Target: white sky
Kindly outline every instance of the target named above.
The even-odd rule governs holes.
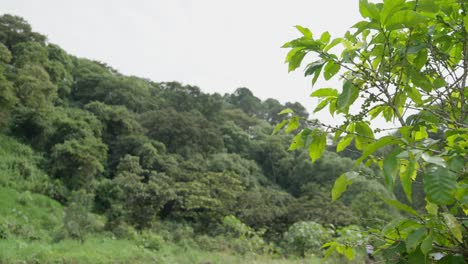
[[[300,25],[310,28],[316,36],[327,30],[335,37],[343,35],[348,28],[359,20],[358,1],[354,0],[233,0],[229,1],[217,0],[79,0],[72,1],[62,0],[0,0],[0,13],[8,13],[22,16],[32,25],[34,30],[46,35],[50,42],[58,44],[68,52],[74,55],[102,61],[117,69],[124,74],[146,77],[155,81],[175,81],[199,86],[204,92],[217,93],[233,92],[237,87],[246,87],[252,90],[256,96],[262,99],[275,98],[282,102],[291,101],[299,101],[311,111],[318,102],[308,97],[312,90],[310,80],[303,77],[302,70],[288,74],[287,65],[283,63],[287,50],[279,48],[284,43],[300,35],[292,26]],[[316,116],[327,123],[334,123],[328,115]],[[316,87],[329,86],[331,84],[320,83]],[[331,86],[339,84],[335,81]]]

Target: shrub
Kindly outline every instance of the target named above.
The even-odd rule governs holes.
[[[318,255],[322,255],[321,246],[332,238],[332,231],[315,222],[311,221],[309,222],[299,222],[292,225],[289,229],[284,235],[284,247],[288,253],[296,254],[301,256],[305,256],[311,254]]]

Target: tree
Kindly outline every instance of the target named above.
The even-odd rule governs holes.
[[[46,39],[46,37],[38,33],[32,31],[31,27],[23,18],[12,15],[6,14],[0,17],[0,42],[4,43],[10,50],[16,44],[22,42],[31,41],[35,41],[43,43]]]
[[[381,248],[388,249],[400,244],[406,245],[398,248],[404,262],[428,258],[429,252],[442,252],[449,258],[468,258],[468,231],[464,222],[468,207],[467,169],[468,149],[468,89],[467,85],[468,69],[468,26],[467,5],[466,1],[444,0],[387,0],[382,3],[372,3],[365,0],[359,0],[359,10],[364,20],[357,23],[343,37],[332,39],[328,31],[316,38],[308,28],[296,26],[303,36],[287,43],[283,47],[290,49],[286,59],[290,71],[297,70],[306,54],[315,59],[305,67],[305,76],[312,76],[312,85],[322,75],[325,81],[340,75],[343,85],[342,89],[326,88],[316,89],[311,95],[321,99],[315,111],[319,111],[327,107],[331,114],[345,116],[345,122],[340,126],[334,127],[315,121],[315,129],[305,128],[296,135],[291,145],[291,149],[307,147],[313,161],[320,157],[326,144],[326,134],[332,134],[337,142],[337,152],[341,151],[354,141],[356,149],[363,153],[356,163],[376,164],[383,170],[385,186],[391,191],[398,176],[408,200],[402,202],[386,197],[381,197],[385,202],[405,212],[408,217],[396,221],[382,230],[379,236],[385,243]],[[418,175],[422,180],[426,203],[426,212],[418,212],[412,208],[412,185]],[[345,173],[336,180],[331,197],[336,200],[353,180],[353,174]],[[386,120],[397,133],[376,138],[376,133],[383,130],[370,124],[376,118]],[[288,122],[282,122],[278,127],[286,126],[287,132],[297,128],[297,118]],[[383,158],[373,155],[377,150],[390,146],[393,150]],[[435,140],[433,134],[441,135],[440,140]]]
[[[16,98],[14,95],[14,89],[12,83],[8,80],[4,74],[4,72],[12,58],[12,54],[6,46],[0,43],[0,121],[0,129],[4,126],[5,121],[8,119],[9,113],[16,102]]]
[[[253,93],[247,88],[238,88],[234,93],[227,98],[227,101],[243,110],[245,113],[251,116],[258,116],[261,112],[262,105],[261,104],[261,100],[253,95]]]
[[[33,109],[35,111],[43,111],[48,109],[52,106],[57,94],[57,87],[50,81],[48,73],[40,65],[28,64],[19,69],[14,81],[15,93],[19,104],[24,107]]]
[[[51,151],[51,161],[50,170],[53,176],[62,179],[65,185],[70,189],[75,189],[85,188],[92,191],[94,183],[95,177],[104,171],[104,163],[107,158],[107,146],[102,143],[99,139],[92,137],[86,137],[79,139],[70,139],[60,144],[56,144]]]

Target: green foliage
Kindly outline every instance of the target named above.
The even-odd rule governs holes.
[[[31,27],[23,18],[13,15],[5,14],[0,17],[0,42],[1,42],[10,49],[17,43],[31,41],[44,42],[46,38],[42,35],[38,33],[32,31]]]
[[[288,231],[284,235],[284,246],[291,252],[297,254],[301,256],[305,256],[311,254],[322,256],[322,252],[321,248],[324,243],[330,240],[332,235],[332,231],[315,222],[298,222],[291,226]]]
[[[109,226],[119,225],[123,221],[131,224],[140,229],[151,225],[162,207],[169,201],[175,199],[174,189],[170,188],[172,184],[169,178],[163,174],[159,174],[155,172],[142,169],[139,163],[139,158],[133,156],[127,155],[118,164],[116,177],[111,181],[103,181],[98,188],[97,193],[100,206],[106,207],[110,207],[107,212],[109,220]]]
[[[57,87],[51,82],[47,73],[42,67],[38,65],[27,64],[22,68],[20,68],[14,82],[15,89],[14,91],[15,95],[18,99],[19,104],[24,107],[30,108],[36,111],[42,111],[51,107],[54,99],[57,95]]]
[[[466,211],[466,149],[468,120],[466,98],[468,92],[466,82],[468,69],[466,44],[468,40],[466,3],[462,1],[416,1],[394,0],[377,3],[360,0],[359,9],[364,20],[357,23],[341,38],[331,40],[328,33],[316,39],[308,28],[297,27],[302,36],[287,43],[283,47],[291,49],[286,58],[290,71],[299,68],[304,58],[312,57],[314,61],[306,67],[306,75],[314,75],[311,83],[315,84],[321,73],[325,81],[339,73],[343,80],[342,90],[326,88],[316,90],[312,95],[321,99],[316,109],[321,111],[328,103],[330,115],[342,115],[346,120],[341,126],[333,127],[319,123],[328,132],[334,134],[338,152],[346,149],[354,140],[354,147],[363,153],[356,163],[365,162],[369,166],[373,164],[383,170],[385,183],[388,190],[394,190],[395,182],[399,182],[409,204],[405,204],[393,199],[382,198],[385,202],[411,215],[407,218],[383,229],[379,236],[388,240],[390,234],[396,234],[391,241],[387,240],[382,249],[399,252],[401,261],[412,263],[426,259],[429,252],[443,252],[448,257],[462,255],[466,258],[468,254],[465,248],[467,237],[461,230],[460,224]],[[374,132],[381,132],[383,128],[371,127],[371,121],[376,118],[397,123],[396,133],[376,139]],[[421,179],[428,208],[428,213],[423,212],[413,204],[414,188],[417,179]],[[320,156],[312,133],[307,133],[301,140],[300,147],[313,146],[310,156],[313,162]],[[345,175],[337,179],[332,195],[335,201],[351,182]],[[346,248],[342,248],[339,243],[327,244],[334,251],[346,255]],[[385,148],[390,149],[389,156],[379,156],[377,151]],[[453,159],[455,167],[447,166]],[[406,246],[390,248],[401,243]],[[289,122],[296,122],[294,114]],[[288,126],[285,131],[292,131]],[[439,213],[438,207],[443,208]],[[333,47],[341,45],[339,49]]]
[[[63,221],[64,223],[64,228],[66,232],[67,236],[78,240],[83,243],[87,234],[91,231],[94,226],[94,220],[89,212],[92,206],[93,199],[92,195],[83,190],[80,190],[72,192],[67,208],[65,208]]]
[[[272,251],[273,247],[263,240],[262,236],[265,230],[256,231],[251,228],[243,223],[238,219],[234,216],[230,215],[223,218],[223,225],[228,228],[235,232],[239,239],[246,249],[244,253],[250,252],[253,253],[267,253]]]
[[[320,224],[379,226],[394,215],[383,201],[373,202],[371,198],[376,193],[388,198],[378,170],[356,166],[354,170],[361,175],[345,182],[347,189],[334,203],[325,190],[333,186],[333,182],[354,165],[358,148],[367,154],[358,163],[376,158],[375,151],[413,140],[421,143],[435,132],[420,125],[412,131],[409,127],[400,131],[405,139],[397,142],[384,140],[374,142],[375,135],[368,121],[356,120],[346,125],[340,146],[341,154],[334,153],[327,145],[331,140],[317,122],[309,121],[307,111],[301,104],[289,102],[282,104],[274,99],[260,100],[247,88],[239,88],[232,94],[206,94],[198,87],[175,82],[157,83],[142,78],[125,76],[104,63],[73,57],[56,45],[47,42],[19,17],[4,15],[0,19],[0,185],[7,197],[1,209],[0,247],[8,249],[8,253],[0,252],[0,262],[34,262],[47,263],[51,259],[66,262],[125,262],[198,263],[204,261],[228,263],[230,253],[246,255],[233,257],[235,263],[260,260],[269,263],[276,261],[258,254],[276,254],[291,255],[287,248],[281,250],[272,244],[281,244],[282,236],[294,223],[315,221]],[[463,138],[452,132],[447,140],[458,153],[448,160],[425,153],[409,152],[402,148],[385,164],[387,182],[398,182],[401,165],[405,165],[405,185],[412,181],[420,161],[459,172],[464,169]],[[361,83],[355,80],[346,84],[347,93],[329,88],[314,92],[313,97],[326,98],[325,106],[337,114],[349,110]],[[446,232],[415,239],[424,254],[428,254],[430,241],[436,241],[448,236],[460,237],[458,218],[438,217],[431,230],[447,223],[452,227]],[[305,74],[312,74],[315,79],[323,72],[327,80],[341,74],[346,68],[328,58],[321,58],[308,66]],[[290,134],[270,135],[285,126],[288,132],[301,131],[290,146],[290,150],[309,146],[308,151],[291,153],[285,145],[294,137]],[[308,49],[301,47],[288,55],[297,68]],[[456,201],[462,204],[465,187],[457,182]],[[335,239],[337,251],[349,252],[347,243]],[[297,27],[306,39],[314,37],[308,29]],[[427,81],[441,88],[446,82],[440,78]],[[42,193],[62,203],[48,206],[49,199],[35,193]],[[319,41],[330,43],[330,35],[324,32]],[[431,201],[437,202],[444,194],[432,193]],[[430,123],[436,117],[426,112],[423,119]],[[412,89],[408,92],[413,98],[425,100]],[[440,183],[447,179],[434,177],[431,181]],[[405,163],[405,155],[412,158],[413,164]],[[200,250],[218,250],[217,255]],[[424,188],[411,186],[412,193]],[[439,211],[438,205],[432,205],[431,211]],[[396,183],[399,197],[404,193]],[[48,212],[52,215],[50,221],[44,220]],[[285,116],[292,117],[291,121],[281,121]],[[333,255],[332,261],[342,259]],[[411,122],[419,122],[416,115]]]
[[[94,184],[94,179],[100,175],[104,170],[104,164],[106,157],[107,147],[99,140],[93,137],[86,137],[82,139],[71,139],[56,145],[52,148],[50,170],[52,175],[63,180],[64,184],[70,189],[87,188],[92,188]]]

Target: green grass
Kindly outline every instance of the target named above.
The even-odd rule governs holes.
[[[28,242],[16,240],[0,240],[0,247],[3,252],[0,252],[0,262],[3,263],[107,263],[165,263],[172,264],[215,263],[225,264],[244,263],[261,264],[265,263],[280,264],[305,263],[298,260],[277,259],[267,256],[244,255],[246,256],[237,255],[226,252],[207,252],[189,248],[184,248],[180,246],[168,243],[160,249],[156,251],[147,250],[136,245],[133,241],[125,240],[114,240],[104,237],[95,236],[88,239],[82,244],[80,242],[72,240],[64,240],[58,243],[50,244],[46,244],[36,241]]]
[[[227,252],[212,252],[200,250],[196,248],[164,242],[158,250],[150,250],[145,248],[136,240],[113,239],[111,234],[105,233],[95,233],[91,235],[82,243],[76,240],[68,239],[53,242],[54,233],[59,232],[62,225],[64,209],[59,203],[41,194],[35,194],[28,191],[22,192],[4,187],[0,187],[0,238],[0,263],[171,263],[191,264],[196,263],[259,263],[271,263],[275,264],[300,263],[299,261],[276,259],[270,256],[243,255]]]
[[[7,238],[18,238],[32,240],[41,240],[50,241],[50,235],[62,224],[63,214],[63,208],[59,203],[43,195],[31,193],[29,191],[19,192],[15,190],[3,187],[0,187],[0,236]]]

